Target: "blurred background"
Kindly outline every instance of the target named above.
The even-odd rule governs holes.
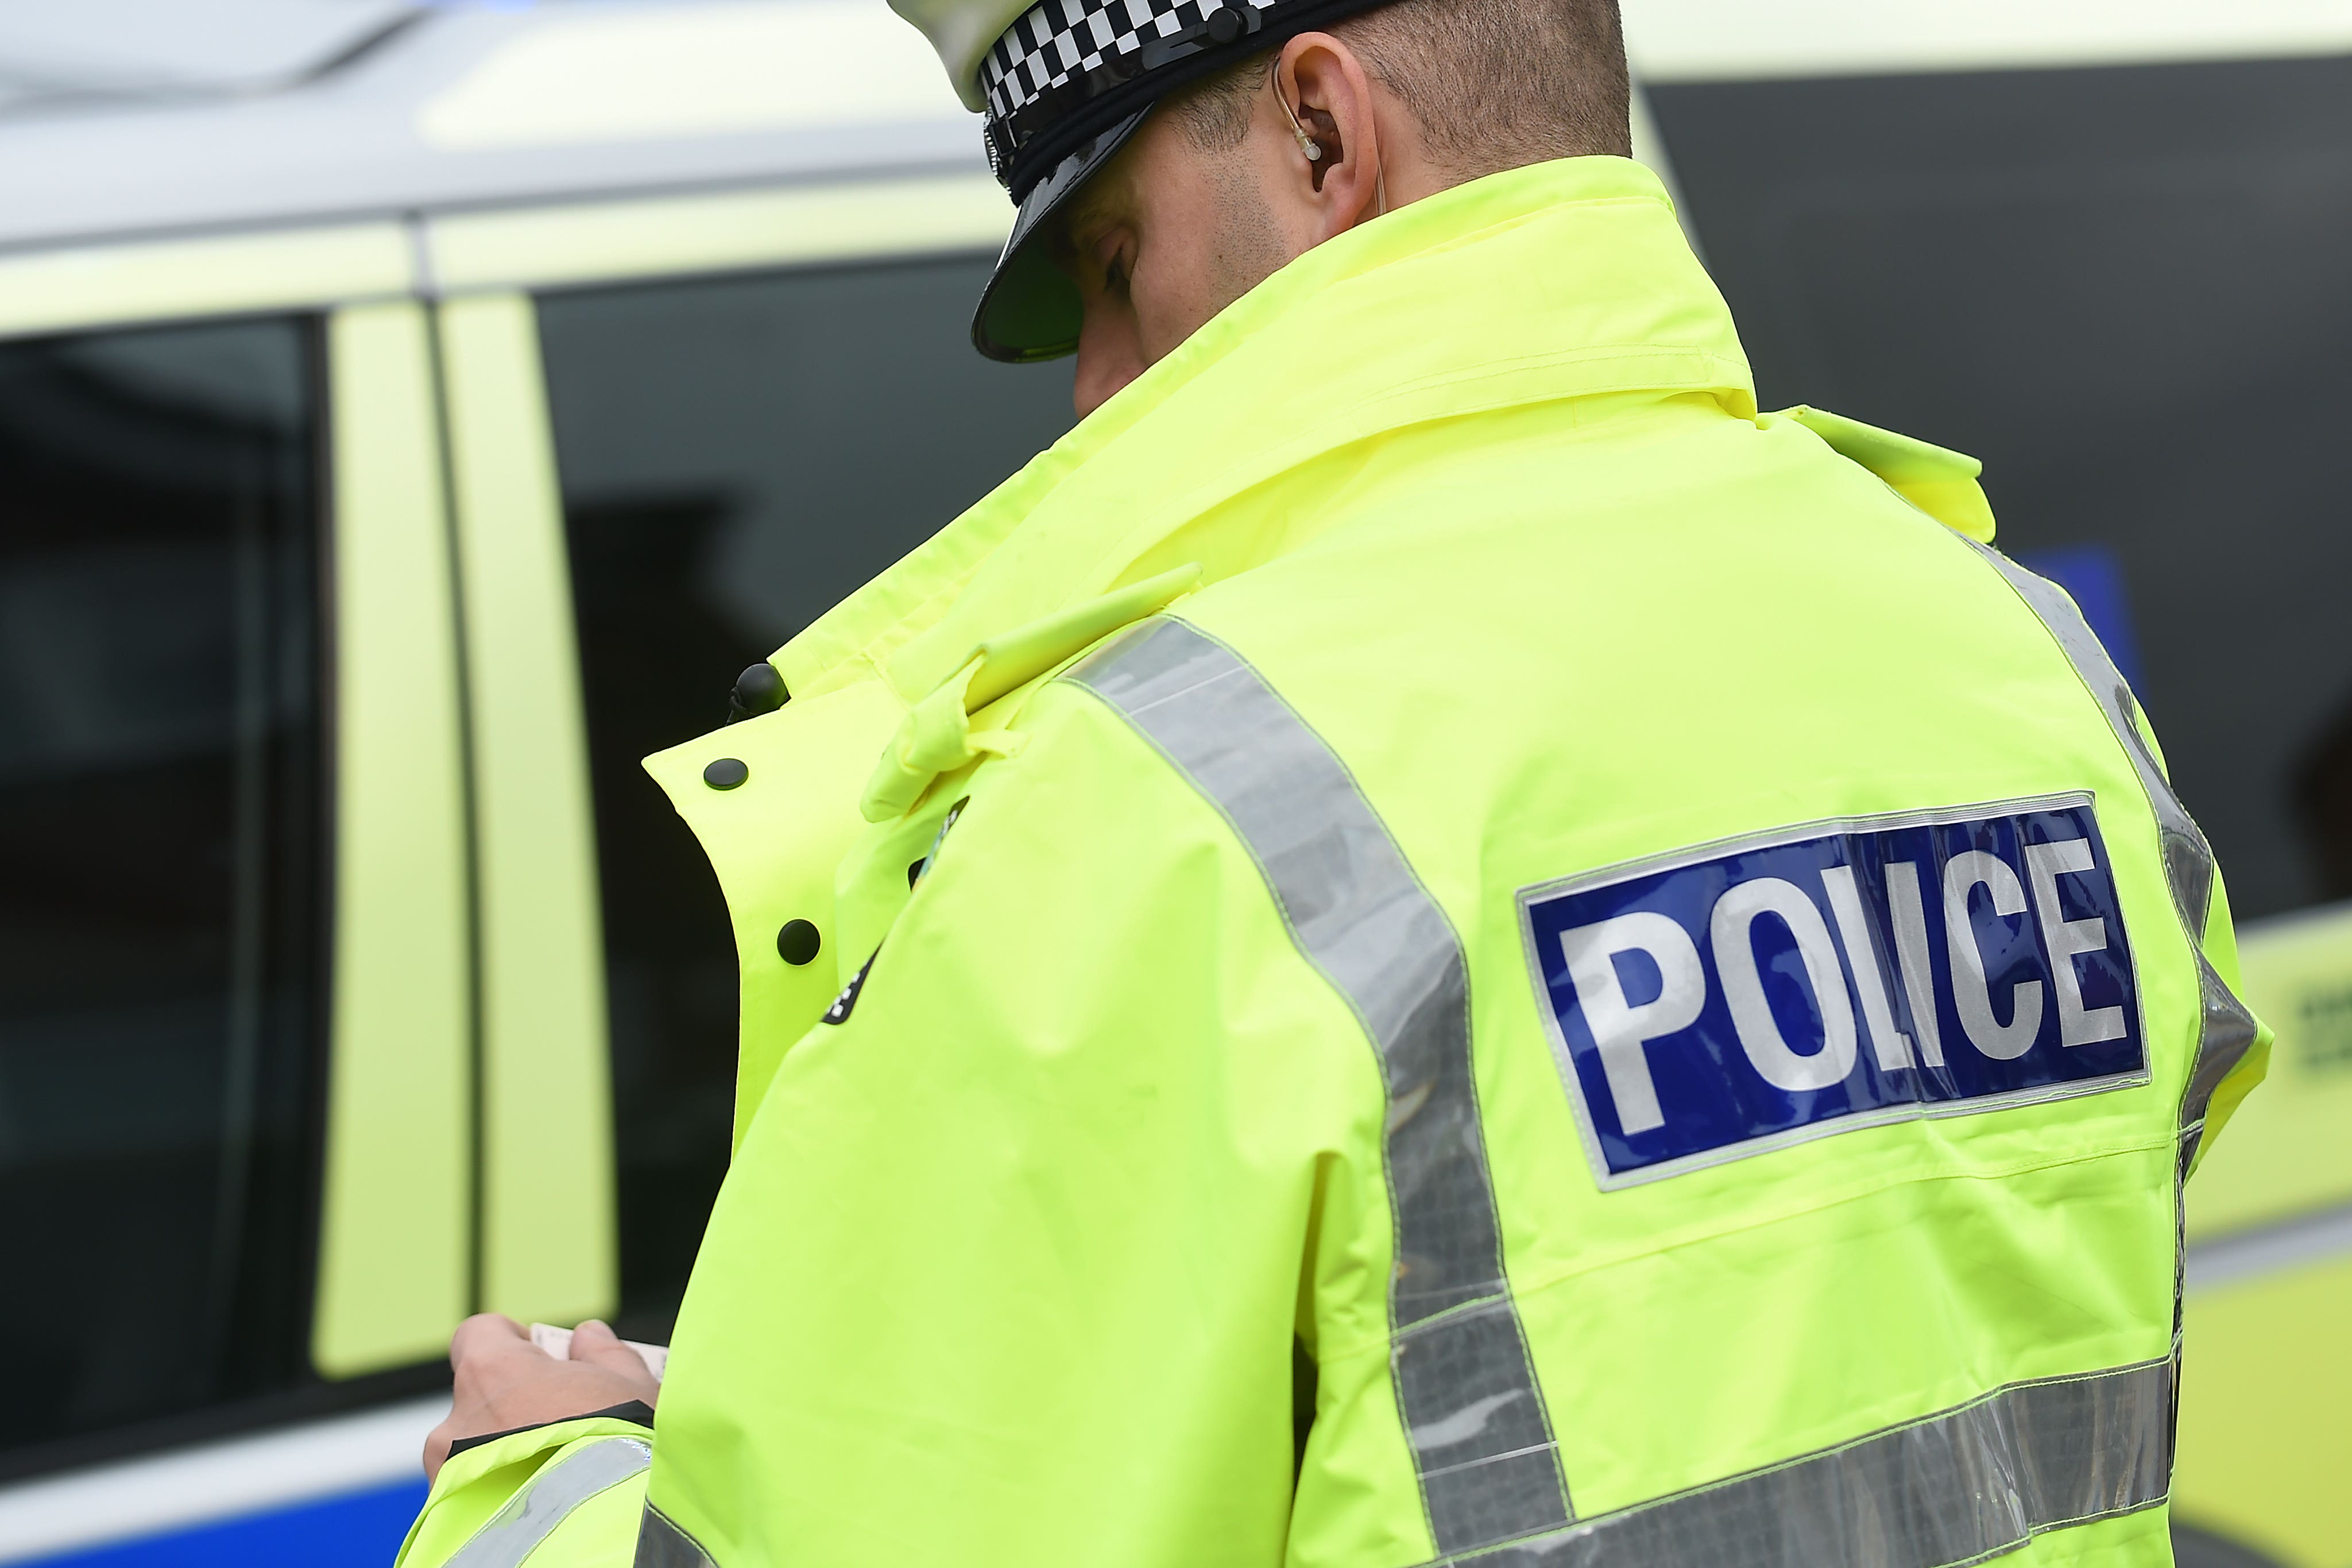
[[[926,46],[877,0],[557,0],[531,5],[331,0],[0,0],[0,1341],[16,1371],[0,1448],[0,1564],[386,1563],[422,1494],[416,1448],[441,1409],[448,1329],[481,1308],[665,1341],[728,1151],[736,1019],[732,936],[705,861],[636,760],[722,722],[734,676],[1054,440],[1070,423],[1068,369],[983,362],[965,323],[1010,212]],[[1641,102],[1637,136],[1740,322],[1766,408],[1808,402],[1979,455],[2007,549],[2072,591],[2137,687],[2231,879],[2252,1001],[2280,1032],[2274,1068],[2192,1186],[2177,1515],[2184,1563],[2352,1566],[2352,3],[2343,0],[1624,1]]]

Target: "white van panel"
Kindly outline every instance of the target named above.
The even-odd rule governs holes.
[[[569,16],[505,41],[422,108],[418,126],[427,144],[452,149],[560,145],[821,127],[856,127],[964,114],[935,57],[915,29],[873,0],[800,0],[792,4],[702,4]]]
[[[1964,5],[1922,0],[1781,0],[1768,6],[1747,0],[1625,0],[1624,17],[1633,68],[1650,83],[2144,63],[2183,60],[2309,56],[2352,52],[2352,5],[2344,0],[2244,0],[2223,5],[2209,0],[1969,0]]]

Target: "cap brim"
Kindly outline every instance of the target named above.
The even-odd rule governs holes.
[[[1083,313],[1076,286],[1055,266],[1045,240],[1055,214],[1094,173],[1112,158],[1150,113],[1148,106],[1079,147],[1036,183],[1019,205],[1012,231],[975,310],[971,329],[972,342],[984,356],[1004,362],[1034,362],[1063,357],[1076,351]]]

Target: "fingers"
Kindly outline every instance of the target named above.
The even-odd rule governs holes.
[[[617,1347],[626,1350],[608,1324],[600,1320],[592,1319],[580,1323],[574,1330],[572,1350],[574,1359],[591,1359],[591,1353]]]
[[[530,1335],[512,1319],[498,1313],[480,1313],[466,1319],[453,1334],[450,1348],[450,1360],[453,1367],[458,1366],[468,1354],[497,1350],[506,1342],[519,1340],[528,1343]]]
[[[651,1406],[660,1389],[642,1358],[601,1322],[584,1323],[573,1335],[569,1360],[559,1361],[541,1350],[515,1321],[495,1313],[469,1318],[452,1337],[453,1396],[450,1415],[427,1437],[422,1457],[428,1479],[436,1478],[457,1442],[573,1418],[636,1400]]]
[[[601,1321],[592,1320],[577,1326],[569,1350],[572,1361],[589,1363],[641,1385],[646,1390],[642,1396],[650,1405],[656,1385],[643,1359]]]

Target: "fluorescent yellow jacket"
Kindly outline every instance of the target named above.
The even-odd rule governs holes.
[[[468,1450],[446,1469],[404,1555],[410,1564],[1296,1564],[1878,1563],[2166,1563],[2180,1179],[2262,1065],[2268,1038],[2233,996],[2235,952],[2212,855],[2172,794],[2136,705],[2064,597],[1999,557],[1973,462],[1812,410],[1759,416],[1730,322],[1646,172],[1594,158],[1517,170],[1423,201],[1309,253],[1240,301],[955,524],[779,653],[790,704],[648,762],[709,848],[734,911],[745,985],[738,1148],[682,1310],[655,1432],[566,1422]],[[786,963],[777,932],[793,919],[820,928],[817,962]]]

